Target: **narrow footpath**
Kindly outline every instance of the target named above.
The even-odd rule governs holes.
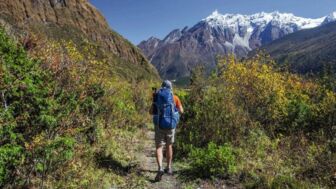
[[[139,158],[142,163],[140,163],[140,170],[143,176],[147,179],[148,183],[147,188],[152,189],[177,189],[181,188],[181,183],[178,182],[176,171],[178,170],[174,170],[175,172],[173,176],[167,175],[168,174],[163,175],[162,180],[159,182],[155,182],[154,179],[156,175],[157,171],[157,166],[155,154],[154,133],[155,132],[149,129],[146,133],[145,140],[143,141],[144,143],[144,148],[143,153],[141,153]],[[164,167],[166,165],[165,161],[165,157],[163,163]]]

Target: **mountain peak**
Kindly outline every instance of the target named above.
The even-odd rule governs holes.
[[[324,20],[322,24],[326,24],[331,22],[336,21],[336,11],[335,11],[331,13],[325,17],[324,16]]]
[[[159,38],[152,36],[147,40],[150,41],[154,41],[161,40]]]
[[[239,14],[227,14],[229,13],[225,14],[221,14],[218,10],[216,10],[212,12],[209,16],[202,20],[208,20],[206,21],[212,20],[223,19],[224,17],[228,17],[236,15],[241,15]]]
[[[333,20],[336,20],[336,11],[333,12],[326,17],[329,18]]]
[[[299,17],[291,13],[284,13],[277,11],[266,13],[268,12],[262,12],[250,15],[234,14],[221,14],[216,9],[211,15],[201,21],[206,22],[213,27],[231,27],[229,28],[245,27],[249,28],[253,26],[251,25],[256,25],[262,27],[266,26],[269,22],[276,23],[282,27],[289,25],[297,25],[301,29],[313,28],[319,25],[324,21],[326,17],[319,18],[315,19]],[[336,20],[336,11],[335,14],[331,14],[329,20]]]
[[[216,10],[212,12],[212,14],[208,17],[216,17],[220,15],[221,15],[217,9]]]

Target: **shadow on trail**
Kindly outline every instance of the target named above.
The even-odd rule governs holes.
[[[95,155],[95,161],[98,167],[101,168],[107,169],[121,176],[125,176],[128,174],[138,166],[136,165],[124,165],[120,162],[114,159],[111,155],[107,156],[102,153],[98,153],[96,154]]]
[[[182,169],[184,170],[180,170],[178,175],[177,178],[182,181],[184,182],[193,181],[201,178],[197,175],[195,175],[195,171],[191,169]]]
[[[158,172],[154,170],[142,169],[138,169],[137,172],[138,175],[141,176],[146,180],[151,183],[156,183],[155,179],[150,176],[149,176],[145,173],[154,173]]]
[[[143,173],[157,173],[157,171],[153,170],[140,169],[138,172]]]
[[[142,176],[148,181],[151,183],[156,183],[157,181],[156,182],[153,176],[153,178],[149,176],[147,176],[143,173],[155,173],[156,175],[157,171],[158,170],[150,170],[144,169],[140,169],[139,171],[138,169],[138,174]],[[184,173],[185,170],[178,170],[173,172],[175,173],[172,175],[167,175],[165,172],[164,176],[177,176],[177,178],[179,178],[181,173]]]
[[[212,183],[214,184],[215,188],[222,188],[222,186],[226,186],[229,188],[238,188],[236,187],[240,185],[240,178],[235,176],[231,177],[228,175],[217,175],[213,177],[206,175],[201,175],[199,171],[190,168],[182,170],[181,170],[177,178],[178,179],[182,182],[199,182],[199,181],[207,183],[207,182]]]
[[[157,170],[152,170],[140,169],[139,172],[144,173],[157,173]],[[181,170],[177,170],[176,172],[175,170],[173,175],[178,175],[184,171]]]

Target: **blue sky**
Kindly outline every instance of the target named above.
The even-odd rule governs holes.
[[[152,36],[162,38],[174,29],[186,26],[192,26],[202,19],[208,16],[216,9],[221,13],[230,13],[251,14],[263,11],[268,12],[276,11],[293,13],[298,16],[313,18],[322,17],[336,10],[336,0],[88,0],[102,12],[113,29],[135,44]]]

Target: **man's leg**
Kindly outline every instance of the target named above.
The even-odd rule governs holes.
[[[156,157],[158,168],[158,170],[162,170],[163,153],[163,146],[161,145],[159,146],[157,146],[156,151]]]
[[[175,140],[175,129],[171,130],[170,130],[167,136],[166,147],[166,153],[167,163],[167,167],[166,171],[168,174],[172,174],[173,173],[172,171],[172,167],[173,151],[173,144]]]
[[[173,151],[173,146],[172,144],[168,144],[167,142],[166,148],[166,152],[167,166],[168,170],[171,170],[172,165]]]
[[[164,142],[163,144],[164,139],[164,135],[162,134],[158,128],[156,128],[155,133],[156,152],[156,158],[158,167],[158,171],[156,177],[155,176],[155,181],[160,181],[164,173],[163,166],[162,168],[163,154],[163,150]]]

